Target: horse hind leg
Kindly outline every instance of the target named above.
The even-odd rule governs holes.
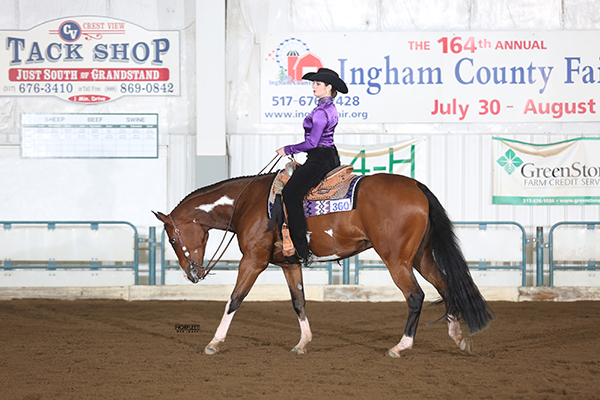
[[[399,358],[402,351],[412,348],[414,341],[424,298],[424,294],[417,282],[412,272],[412,267],[407,263],[402,263],[395,267],[389,268],[390,272],[395,283],[403,293],[406,299],[408,305],[409,313],[403,336],[399,343],[388,351],[388,355],[394,358]]]
[[[312,339],[312,334],[307,316],[305,312],[305,299],[301,266],[297,264],[292,266],[283,268],[284,273],[287,281],[291,296],[293,307],[297,314],[301,331],[301,337],[299,343],[291,350],[298,354],[306,354],[307,352],[306,348],[308,344]]]
[[[416,268],[423,277],[434,286],[442,298],[446,306],[446,317],[448,324],[448,334],[461,350],[471,354],[473,349],[470,337],[463,337],[459,319],[448,309],[447,294],[447,287],[443,275],[435,263],[431,251],[426,251],[420,263]]]
[[[469,354],[472,354],[473,350],[471,338],[462,336],[462,331],[458,320],[455,316],[449,315],[447,317],[448,321],[448,325],[449,335],[452,338],[462,351],[464,351]]]

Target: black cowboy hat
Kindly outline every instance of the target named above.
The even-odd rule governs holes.
[[[326,68],[321,68],[316,72],[310,72],[303,75],[302,79],[314,81],[318,81],[323,82],[330,85],[339,92],[346,94],[348,93],[348,89],[346,85],[336,72],[330,69]]]

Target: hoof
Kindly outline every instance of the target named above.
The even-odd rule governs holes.
[[[209,355],[213,355],[217,353],[218,353],[219,350],[218,347],[214,346],[215,347],[211,347],[211,345],[207,345],[204,350],[205,354]]]
[[[395,352],[393,349],[389,349],[387,355],[393,358],[400,358],[400,354]]]
[[[294,347],[292,350],[292,352],[295,352],[297,354],[304,355],[306,354],[306,350],[304,350],[298,347]]]
[[[463,338],[463,339],[460,344],[460,349],[468,354],[472,354],[473,352],[473,346],[472,342],[470,338]]]

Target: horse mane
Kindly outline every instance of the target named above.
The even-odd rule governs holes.
[[[224,184],[244,179],[253,178],[262,176],[271,175],[275,173],[268,173],[266,174],[261,174],[257,176],[242,176],[230,178],[215,183],[208,186],[203,187],[196,189],[183,198],[179,203],[176,208],[189,198],[198,194],[205,191],[209,191],[218,187]]]

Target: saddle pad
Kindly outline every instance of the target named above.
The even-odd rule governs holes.
[[[350,174],[347,173],[348,167],[340,167],[341,172],[345,172],[347,180],[344,185],[337,181],[333,189],[327,192],[330,195],[325,197],[323,193],[317,190],[321,185],[312,190],[305,199],[304,206],[306,217],[326,214],[334,212],[349,211],[356,207],[356,200],[355,195],[359,181],[365,176]],[[271,218],[273,206],[277,195],[282,193],[283,188],[289,179],[285,170],[280,170],[274,179],[269,192],[268,203],[268,217]]]
[[[364,176],[360,175],[354,175],[350,184],[348,192],[342,198],[336,199],[313,200],[305,199],[304,206],[305,214],[307,218],[312,216],[323,215],[336,212],[346,211],[350,211],[356,208],[356,196],[358,185]]]

